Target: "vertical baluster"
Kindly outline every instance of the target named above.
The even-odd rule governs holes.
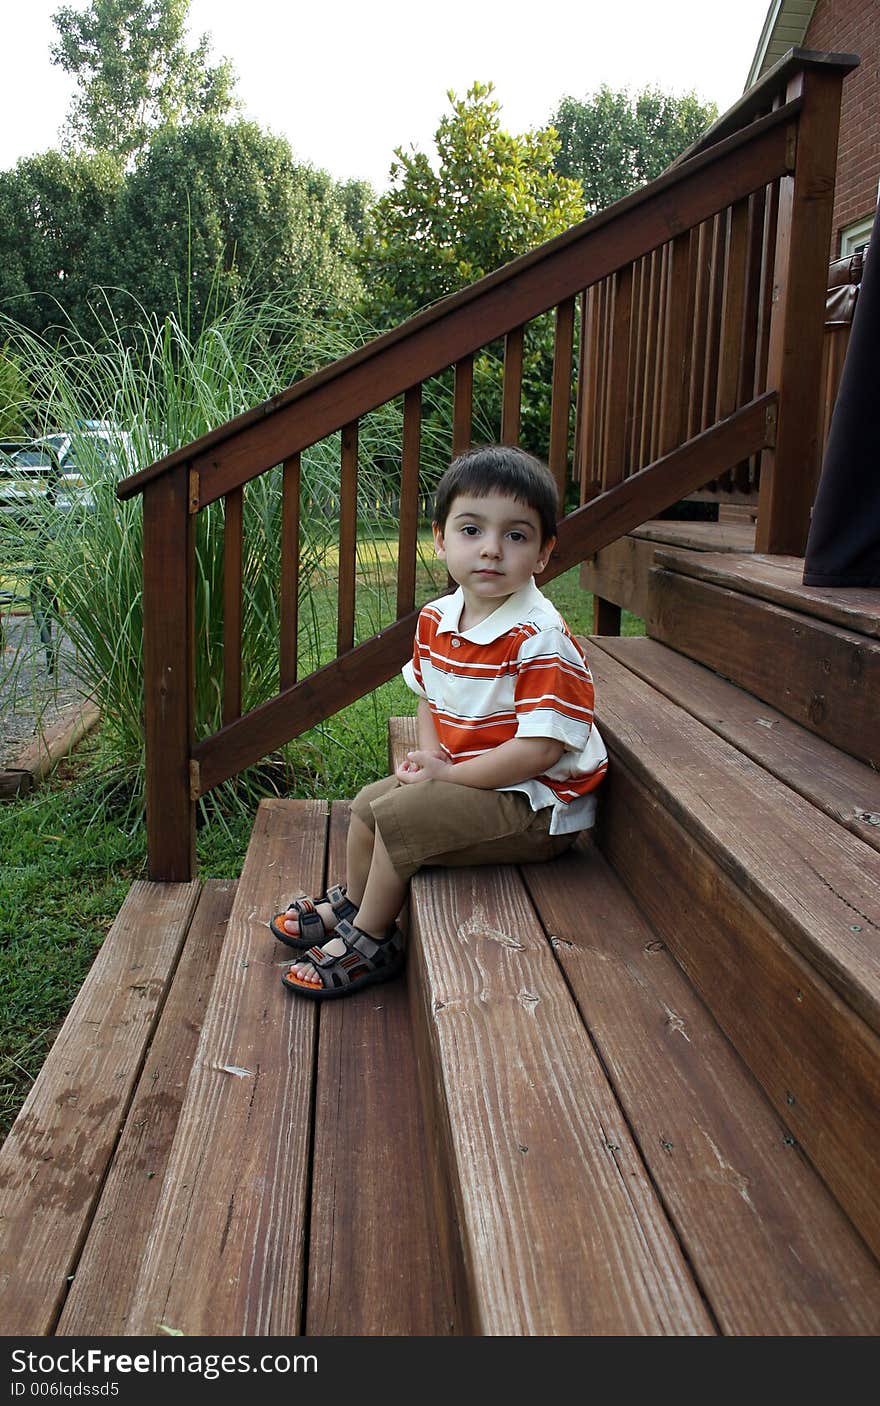
[[[692,438],[701,430],[701,421],[708,313],[709,265],[709,238],[711,226],[709,222],[703,222],[694,232],[694,320],[688,398],[687,437]]]
[[[621,483],[625,475],[625,443],[629,381],[630,339],[632,312],[632,266],[626,266],[617,272],[613,280],[612,310],[610,319],[608,396],[604,438],[605,488]]]
[[[609,366],[610,348],[610,331],[612,307],[613,276],[608,276],[598,287],[600,312],[598,336],[597,393],[596,399],[597,409],[595,426],[594,447],[595,462],[601,490],[605,491],[606,483],[605,438],[608,415]]]
[[[413,609],[415,604],[416,557],[419,509],[421,419],[421,386],[417,385],[405,393],[401,477],[400,515],[396,614],[398,619]]]
[[[723,210],[713,218],[710,248],[709,286],[705,367],[701,421],[701,429],[708,428],[715,420],[719,347],[719,333],[724,281],[724,249],[727,212]]]
[[[638,260],[636,279],[635,340],[633,358],[631,423],[629,453],[630,473],[636,472],[643,464],[640,450],[643,413],[645,359],[647,335],[648,271],[648,259],[643,257]]]
[[[730,209],[728,222],[725,259],[726,269],[722,302],[718,378],[716,397],[716,419],[723,419],[737,408],[741,345],[746,287],[746,271],[748,247],[748,200],[740,200]]]
[[[779,182],[775,181],[766,188],[762,250],[762,256],[754,395],[758,396],[767,389],[767,369],[770,323],[773,298],[773,280],[778,211]]]
[[[594,284],[583,292],[581,304],[581,342],[580,381],[576,446],[580,486],[580,501],[584,503],[595,497],[600,487],[596,477],[594,450],[597,386],[598,346],[598,285]]]
[[[243,489],[239,488],[227,494],[224,501],[223,594],[223,723],[228,723],[241,716],[242,585]]]
[[[647,310],[642,407],[642,421],[640,430],[639,465],[644,467],[650,460],[653,419],[653,393],[656,372],[659,286],[661,251],[656,249],[650,254],[647,275]]]
[[[556,307],[549,449],[548,464],[556,482],[561,512],[564,512],[565,492],[568,474],[569,436],[575,307],[575,299],[571,297]]]
[[[658,450],[660,454],[665,454],[682,442],[687,436],[687,389],[689,381],[689,352],[693,328],[693,286],[691,278],[690,233],[677,235],[669,247],[666,295],[666,309],[662,363]]]
[[[339,535],[337,654],[342,654],[354,646],[357,517],[358,457],[358,421],[353,421],[342,429],[341,476],[341,495]]]
[[[298,452],[284,463],[282,485],[280,639],[279,646],[280,685],[283,690],[296,682],[298,661],[298,605],[300,557],[301,459]]]
[[[520,432],[521,398],[523,363],[524,328],[520,326],[508,332],[505,339],[502,410],[501,443],[518,445]]]
[[[652,370],[651,419],[649,462],[656,460],[661,452],[661,390],[667,310],[667,293],[671,244],[665,244],[658,252],[657,322],[655,340],[655,352]]]
[[[737,405],[743,405],[753,397],[756,376],[759,334],[759,317],[762,277],[762,251],[766,194],[764,188],[752,193],[748,200],[747,250],[743,318],[737,392]],[[748,494],[751,488],[755,461],[754,456],[740,462],[734,470],[734,484],[739,491]]]
[[[466,356],[456,363],[454,385],[453,438],[453,458],[469,448],[471,442],[473,395],[473,356]]]

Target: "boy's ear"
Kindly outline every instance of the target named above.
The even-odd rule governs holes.
[[[542,544],[537,562],[536,561],[535,574],[537,575],[544,571],[549,562],[556,545],[557,539],[554,535]]]
[[[445,559],[445,549],[443,529],[437,522],[432,522],[432,531],[434,540],[435,552],[438,558]]]

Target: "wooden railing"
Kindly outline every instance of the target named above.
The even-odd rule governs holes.
[[[447,371],[455,381],[450,450],[457,452],[470,442],[475,411],[474,357],[493,343],[505,345],[499,438],[518,441],[522,398],[524,337],[533,321],[553,313],[555,328],[548,461],[562,491],[573,460],[588,488],[585,504],[564,519],[547,580],[721,475],[761,457],[758,535],[763,551],[798,552],[804,545],[816,462],[822,330],[841,85],[855,58],[793,51],[688,156],[647,187],[118,485],[120,498],[143,494],[145,725],[149,867],[153,879],[187,880],[194,870],[194,804],[201,795],[396,674],[411,648],[414,626],[423,386]],[[403,398],[396,623],[355,645],[358,442],[361,417],[399,397]],[[301,456],[304,450],[335,433],[341,440],[336,659],[305,678],[297,680]],[[242,564],[243,495],[250,480],[283,464],[279,693],[241,716]],[[196,513],[224,499],[224,725],[210,737],[194,740],[194,524]],[[726,254],[712,278],[700,256],[724,241]],[[698,347],[691,329],[705,323]]]

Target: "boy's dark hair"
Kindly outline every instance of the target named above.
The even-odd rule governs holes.
[[[555,536],[558,507],[558,495],[555,482],[548,468],[539,459],[518,447],[501,445],[488,445],[470,449],[457,457],[443,475],[436,489],[433,521],[443,531],[454,499],[459,496],[485,497],[492,493],[505,494],[534,509],[540,518],[542,545]]]

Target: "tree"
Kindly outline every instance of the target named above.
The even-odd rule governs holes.
[[[359,258],[368,291],[368,313],[378,325],[389,326],[426,304],[448,294],[568,228],[584,216],[579,184],[553,169],[559,141],[551,128],[516,136],[501,128],[499,103],[492,97],[493,85],[476,82],[462,99],[448,92],[452,111],[443,117],[436,132],[436,164],[423,152],[397,149],[390,171],[392,187],[378,199],[373,211],[374,232],[365,238]]]
[[[108,281],[115,207],[124,176],[116,160],[103,154],[49,152],[21,160],[12,171],[0,172],[0,301],[3,311],[34,331],[42,332],[66,317],[83,322],[96,284]]]
[[[232,110],[234,78],[231,65],[225,60],[215,67],[208,65],[209,39],[203,35],[194,51],[185,46],[185,27],[190,0],[93,0],[84,12],[65,5],[52,16],[61,38],[51,49],[52,61],[77,79],[80,86],[68,113],[67,130],[71,143],[90,150],[109,152],[125,162],[147,145],[154,130],[168,124],[178,124],[200,116],[221,116]]]
[[[613,91],[605,84],[591,97],[583,101],[565,96],[551,120],[560,138],[554,166],[559,175],[580,180],[587,212],[595,213],[660,175],[677,155],[697,139],[718,116],[715,103],[701,105],[692,91],[679,98],[648,86],[633,98],[625,91]]]
[[[304,313],[327,312],[358,298],[362,289],[351,259],[353,236],[338,187],[326,172],[295,163],[288,142],[244,121],[229,123],[207,118],[180,127],[162,129],[126,179],[117,203],[109,266],[113,283],[127,290],[148,312],[161,318],[168,312],[183,310],[187,327],[195,335],[208,315],[243,294],[262,296],[297,288]]]

